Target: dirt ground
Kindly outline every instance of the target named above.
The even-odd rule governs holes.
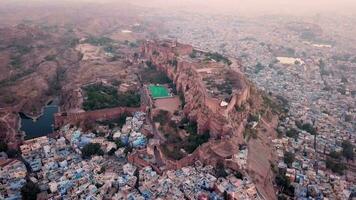
[[[250,139],[248,143],[248,151],[249,149],[247,165],[249,174],[254,181],[259,192],[261,194],[267,199],[275,199],[274,190],[272,183],[273,181],[273,173],[272,173],[270,161],[273,160],[271,141],[276,135],[274,128],[273,128],[277,122],[277,120],[273,118],[272,122],[268,122],[264,118],[260,122],[258,130],[258,139]],[[263,131],[264,128],[267,131]]]
[[[177,110],[178,110],[180,105],[180,101],[178,96],[176,96],[172,98],[159,99],[155,100],[154,103],[156,107],[157,108],[168,111],[172,113]]]

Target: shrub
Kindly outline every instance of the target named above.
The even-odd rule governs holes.
[[[346,166],[342,163],[338,162],[335,162],[329,158],[327,158],[326,161],[326,166],[329,170],[330,168],[332,172],[337,173],[340,175],[343,175],[344,174],[344,170],[346,170]]]
[[[81,149],[83,158],[89,158],[94,155],[98,155],[100,156],[104,155],[104,153],[101,148],[100,145],[101,144],[95,143],[90,143],[86,145]]]
[[[342,149],[343,147],[342,153],[344,157],[348,160],[353,160],[354,158],[354,148],[353,144],[349,141],[348,140],[344,140],[342,143]]]
[[[291,166],[295,159],[295,155],[293,153],[289,152],[285,152],[284,157],[284,161],[287,165],[288,167],[292,167]]]
[[[40,191],[39,186],[31,181],[27,181],[25,185],[21,188],[21,192],[22,198],[24,200],[36,200],[37,198],[37,194],[41,192]]]

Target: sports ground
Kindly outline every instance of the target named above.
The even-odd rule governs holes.
[[[163,98],[170,97],[169,93],[167,88],[163,86],[151,85],[150,84],[149,89],[153,99]]]

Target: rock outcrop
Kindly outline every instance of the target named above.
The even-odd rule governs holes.
[[[220,99],[210,94],[203,81],[203,77],[198,69],[204,68],[202,63],[195,62],[188,58],[189,54],[193,52],[193,47],[173,42],[146,42],[142,49],[142,53],[145,58],[153,63],[157,68],[159,70],[166,73],[173,81],[176,85],[178,91],[180,91],[184,96],[185,102],[184,111],[188,114],[189,118],[197,121],[199,132],[209,130],[213,137],[218,138],[226,136],[238,135],[240,134],[234,133],[242,121],[232,121],[232,116],[236,114],[236,107],[239,107],[249,99],[250,95],[250,87],[248,83],[245,79],[242,74],[233,70],[227,66],[223,70],[227,72],[234,80],[234,89],[232,94],[226,105],[222,106],[221,103],[226,101],[224,99]],[[239,137],[240,141],[237,142],[242,142],[242,137]]]

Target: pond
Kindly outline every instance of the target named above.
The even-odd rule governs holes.
[[[26,140],[46,135],[53,132],[54,116],[54,114],[58,112],[59,108],[56,102],[51,102],[50,104],[44,107],[43,113],[40,117],[35,120],[26,116],[25,114],[21,113],[19,113],[21,120],[21,131],[23,131],[26,133],[25,140]]]

